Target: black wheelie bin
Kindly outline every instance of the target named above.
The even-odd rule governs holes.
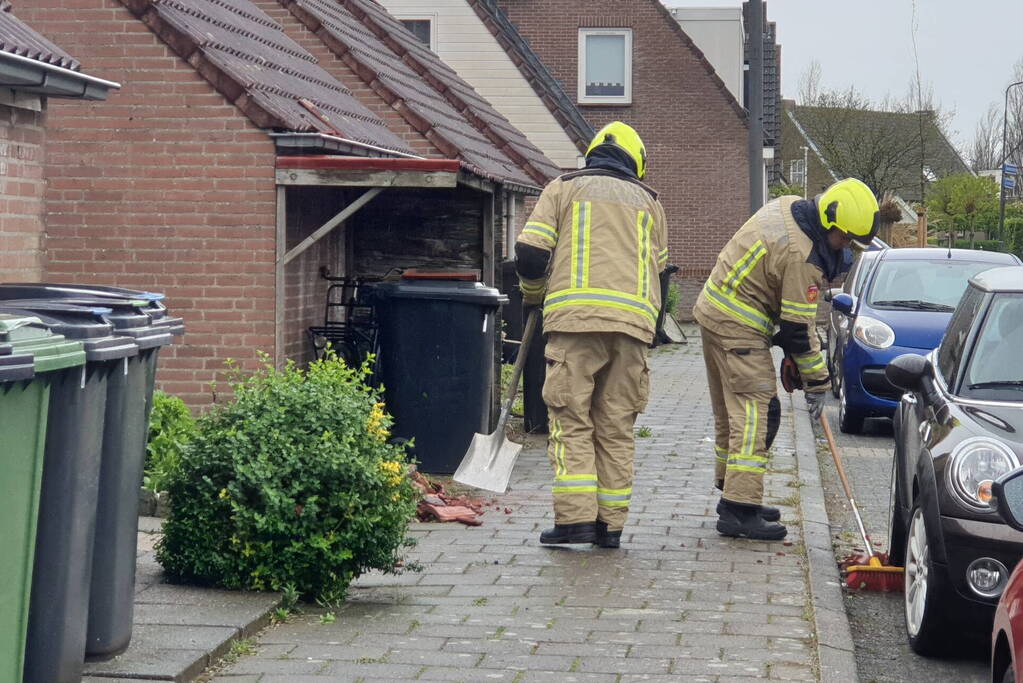
[[[0,302],[0,311],[18,315],[35,315],[52,331],[82,343],[87,356],[82,377],[70,379],[80,384],[78,391],[51,392],[50,415],[66,414],[62,431],[48,430],[41,489],[42,508],[39,514],[24,673],[24,683],[75,683],[81,679],[85,649],[103,435],[105,419],[120,419],[117,415],[107,415],[106,407],[110,380],[116,374],[125,374],[130,357],[138,356],[138,347],[130,337],[113,336],[113,327],[104,317],[113,311],[105,307],[80,307],[60,301],[51,302],[26,302],[30,309],[16,309],[17,302]],[[69,397],[73,398],[72,404],[56,404]]]
[[[22,681],[36,541],[40,492],[45,457],[54,450],[63,433],[90,427],[81,424],[85,418],[75,406],[81,403],[81,385],[86,357],[82,344],[53,333],[35,316],[0,314],[0,346],[8,347],[0,354],[0,438],[4,439],[0,453],[0,493],[4,500],[4,513],[0,518],[4,547],[0,557],[0,665],[0,681]]]
[[[478,282],[451,280],[403,280],[367,285],[378,318],[380,347],[379,376],[384,385],[387,409],[395,418],[394,436],[415,440],[411,453],[418,460],[421,471],[432,473],[451,473],[456,470],[476,432],[488,434],[494,385],[495,339],[495,312],[509,300],[495,289]]]

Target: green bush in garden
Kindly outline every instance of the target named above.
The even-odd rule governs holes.
[[[143,486],[155,492],[164,491],[172,475],[178,466],[183,448],[195,436],[196,424],[187,406],[180,398],[156,391],[153,397],[153,405],[150,417]]]
[[[171,579],[236,589],[279,590],[292,585],[301,595],[332,605],[343,600],[350,582],[366,570],[399,571],[402,547],[408,546],[407,525],[416,509],[416,495],[408,478],[405,448],[388,443],[390,422],[376,390],[366,385],[370,367],[350,368],[334,356],[313,363],[304,371],[291,364],[279,372],[266,363],[258,372],[244,379],[237,374],[230,380],[234,399],[199,418],[197,437],[187,446],[169,488],[171,508],[156,555]]]
[[[677,318],[677,312],[678,306],[681,300],[681,292],[680,287],[677,283],[673,282],[669,284],[665,305],[665,309],[667,313]]]

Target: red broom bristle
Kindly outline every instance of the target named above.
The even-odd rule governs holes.
[[[852,589],[882,592],[901,592],[904,588],[904,573],[900,571],[881,571],[868,567],[857,567],[846,574],[846,585]]]

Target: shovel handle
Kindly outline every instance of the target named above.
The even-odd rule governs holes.
[[[507,422],[517,393],[519,381],[525,364],[531,341],[536,329],[537,319],[541,309],[537,306],[530,310],[524,330],[522,339],[519,347],[510,382],[509,394],[502,409],[495,432],[501,434]]]
[[[867,553],[873,556],[874,552],[869,538],[867,534],[859,511],[856,505],[852,490],[847,478],[837,446],[826,415],[822,412],[820,416],[820,423],[828,443],[830,451],[842,484],[851,507]]]

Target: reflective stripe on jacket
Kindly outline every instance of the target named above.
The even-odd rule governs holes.
[[[716,265],[698,298],[693,312],[698,323],[723,338],[769,347],[777,321],[784,320],[807,325],[811,350],[794,356],[804,382],[816,383],[828,378],[828,372],[815,330],[817,304],[821,289],[823,273],[811,260],[813,242],[799,227],[792,215],[791,207],[800,197],[784,196],[769,202],[744,224],[720,252]]]
[[[667,227],[663,210],[654,193],[641,183],[625,180],[605,172],[568,174],[554,180],[545,188],[517,240],[552,252],[547,278],[535,280],[521,279],[520,285],[524,293],[536,294],[544,290],[544,330],[552,332],[622,332],[648,343],[652,340],[661,301],[659,275],[667,263]]]

